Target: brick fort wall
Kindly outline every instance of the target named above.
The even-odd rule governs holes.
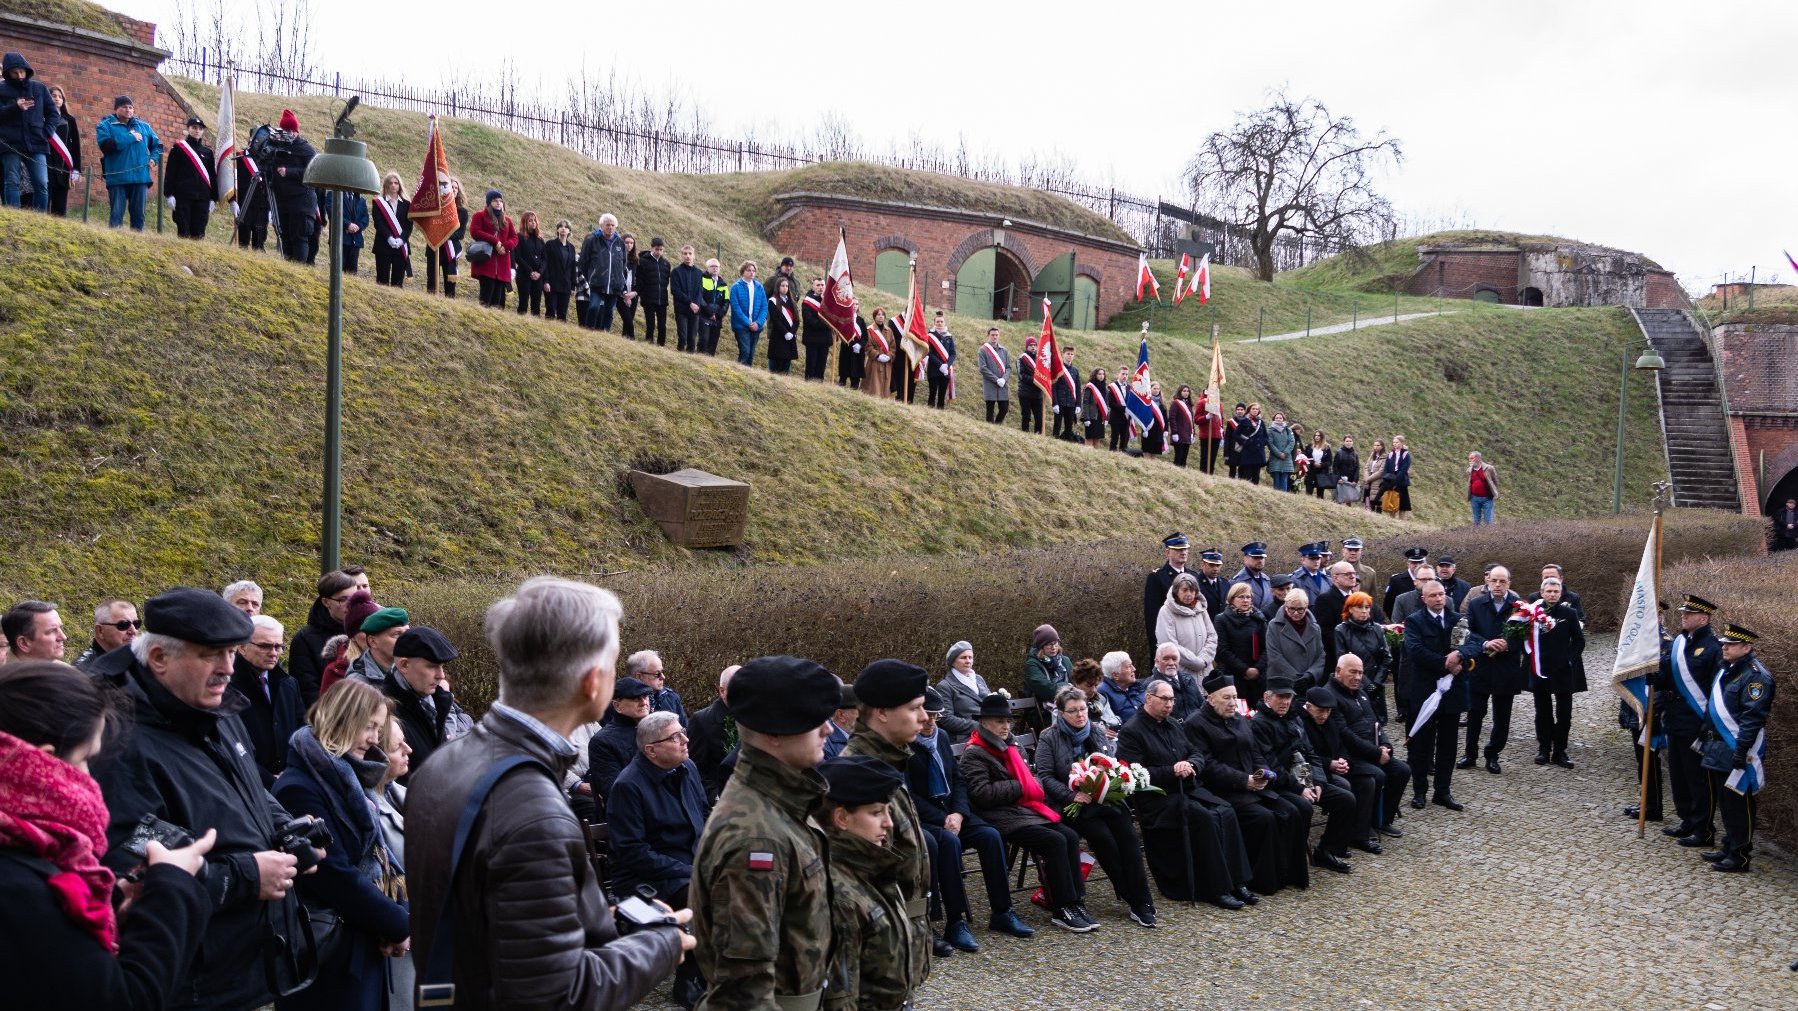
[[[1724,324],[1714,331],[1731,417],[1731,426],[1738,467],[1754,503],[1764,511],[1766,498],[1780,481],[1798,467],[1798,325]]]

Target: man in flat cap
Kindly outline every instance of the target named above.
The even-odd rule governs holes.
[[[859,708],[857,722],[843,755],[875,757],[903,775],[913,755],[913,743],[923,727],[928,674],[922,667],[894,659],[879,659],[865,667],[854,682]],[[916,960],[911,975],[914,987],[922,985],[929,975],[932,936],[928,918],[932,838],[925,837],[911,792],[902,789],[895,795],[891,804],[893,827],[889,844],[901,859],[900,887],[906,901],[905,912],[917,939],[909,949]]]
[[[599,819],[604,820],[606,808],[605,800],[618,776],[636,754],[636,727],[651,711],[651,688],[645,683],[633,677],[623,677],[616,681],[610,710],[589,742],[588,778]]]
[[[1689,848],[1707,847],[1714,843],[1714,813],[1716,801],[1701,759],[1693,747],[1708,725],[1709,697],[1724,656],[1711,624],[1718,606],[1701,597],[1686,593],[1678,607],[1681,631],[1669,642],[1664,643],[1654,688],[1656,727],[1667,734],[1667,776],[1679,822],[1661,830]]]
[[[1331,782],[1329,770],[1313,747],[1304,725],[1309,721],[1302,707],[1295,704],[1296,686],[1289,677],[1269,677],[1266,690],[1249,723],[1255,742],[1276,774],[1271,788],[1290,804],[1304,811],[1309,822],[1312,808],[1322,808],[1329,819],[1320,844],[1311,852],[1311,865],[1338,873],[1349,873],[1349,867],[1344,857],[1354,829],[1356,797],[1350,788]]]
[[[1166,601],[1168,593],[1176,576],[1186,571],[1190,548],[1188,539],[1183,533],[1174,532],[1163,539],[1165,562],[1145,577],[1143,593],[1143,614],[1145,639],[1150,642],[1156,642],[1155,626],[1159,611]]]
[[[709,985],[700,1005],[708,1010],[819,1008],[828,982],[832,924],[827,873],[827,841],[812,819],[821,811],[827,785],[815,768],[821,759],[827,723],[840,701],[840,680],[817,663],[790,655],[751,659],[733,674],[726,699],[740,742],[739,758],[700,840],[690,892],[700,970]]]
[[[1748,871],[1756,813],[1756,796],[1765,784],[1765,727],[1772,709],[1775,686],[1773,676],[1753,651],[1759,635],[1741,626],[1726,622],[1718,636],[1723,662],[1710,692],[1702,763],[1709,776],[1711,792],[1716,798],[1725,834],[1718,849],[1701,855],[1718,872],[1743,872]]]
[[[469,735],[444,745],[411,780],[408,797],[406,866],[415,959],[420,984],[452,984],[464,1001],[492,1008],[623,1008],[643,999],[672,972],[694,939],[678,928],[693,917],[687,909],[673,912],[667,925],[648,925],[621,937],[587,849],[586,835],[560,783],[577,755],[568,735],[601,716],[611,699],[619,648],[620,604],[615,594],[588,584],[543,575],[531,579],[487,610],[484,629],[498,664],[499,697]],[[433,963],[440,922],[455,947]]]
[[[378,685],[392,702],[393,713],[400,722],[411,751],[409,773],[400,781],[407,782],[440,747],[469,733],[474,725],[455,700],[447,684],[446,664],[458,658],[458,653],[445,637],[435,629],[421,626],[408,628],[392,646],[392,672]]]
[[[230,687],[235,650],[253,636],[252,619],[211,591],[179,586],[147,600],[143,611],[145,627],[126,650],[116,650],[95,660],[88,672],[120,688],[133,711],[135,727],[120,746],[104,751],[92,770],[106,799],[110,821],[105,863],[121,876],[140,862],[123,846],[146,814],[196,835],[215,828],[218,834],[203,877],[213,908],[203,942],[206,958],[193,966],[178,991],[184,998],[176,1007],[252,1008],[272,1001],[271,983],[285,990],[303,982],[289,960],[264,956],[271,933],[291,944],[302,944],[293,883],[298,870],[296,858],[276,849],[277,830],[291,818],[267,792],[255,763],[252,743],[239,717],[249,701]]]

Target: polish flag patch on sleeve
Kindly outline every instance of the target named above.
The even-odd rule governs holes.
[[[755,871],[771,871],[774,867],[774,853],[766,851],[753,851],[748,854],[748,869]]]

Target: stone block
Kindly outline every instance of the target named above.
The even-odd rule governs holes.
[[[645,513],[655,521],[669,539],[684,547],[699,548],[733,547],[742,543],[746,523],[750,486],[746,483],[689,468],[666,474],[655,474],[634,470],[629,474],[633,489]]]

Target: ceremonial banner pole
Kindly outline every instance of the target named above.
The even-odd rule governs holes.
[[[1655,757],[1653,745],[1654,681],[1648,677],[1642,722],[1642,760],[1640,772],[1640,789],[1638,809],[1638,838],[1645,838],[1650,769]],[[1664,502],[1669,482],[1659,482],[1655,486],[1653,529],[1655,594],[1659,595],[1661,583]]]

